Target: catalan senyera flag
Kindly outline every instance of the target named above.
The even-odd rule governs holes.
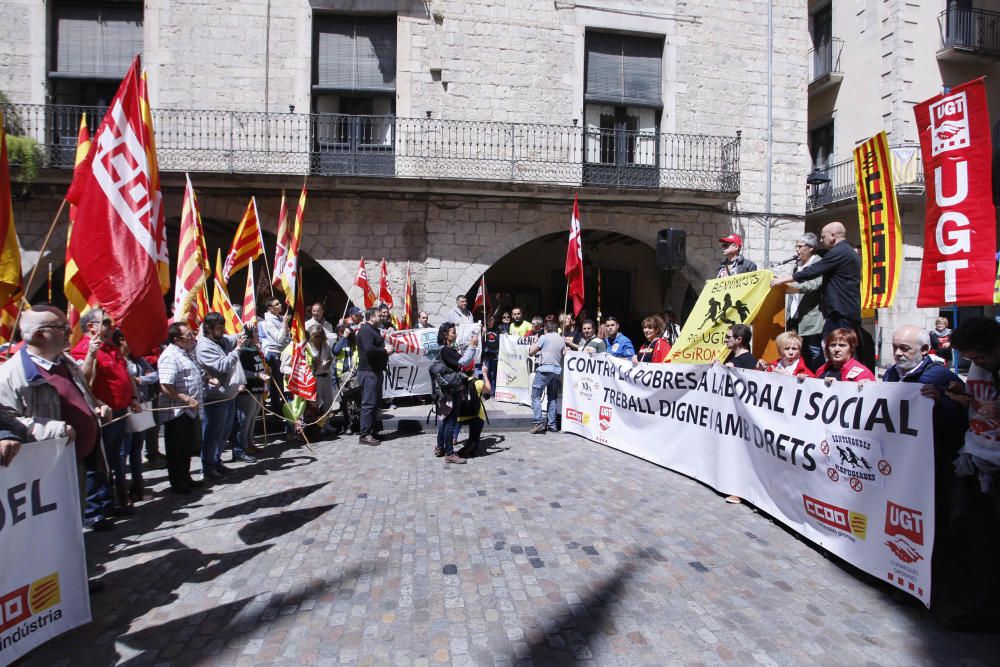
[[[206,253],[197,198],[189,177],[187,176],[181,216],[173,307],[173,321],[186,322],[190,328],[195,329],[202,322],[209,311],[208,292],[209,265]]]
[[[291,235],[288,224],[286,199],[284,190],[282,190],[279,213],[277,231],[277,238],[272,276],[272,286],[280,286],[282,283],[282,278],[288,250],[291,243]]]
[[[307,201],[307,187],[303,185],[298,202],[293,228],[290,234],[290,238],[281,280],[286,301],[289,307],[294,307],[298,286],[298,255],[301,242],[304,219],[304,213]]]
[[[143,131],[146,139],[145,146],[149,168],[149,177],[152,190],[150,194],[153,206],[152,218],[155,222],[155,234],[157,253],[157,271],[162,293],[165,297],[170,291],[170,280],[169,257],[166,230],[165,214],[162,202],[155,137],[148,92],[148,75],[144,69],[140,78],[140,109]]]
[[[4,306],[0,308],[0,346],[4,346],[12,341],[15,326],[17,319],[19,308],[19,298],[15,298],[10,301]],[[0,360],[7,358],[4,353],[0,353]],[[9,356],[9,348],[6,354]]]
[[[854,149],[854,161],[862,260],[861,283],[862,308],[887,308],[891,306],[897,292],[903,259],[902,233],[892,171],[892,157],[888,147],[887,135],[884,130]]]
[[[264,249],[261,231],[258,218],[255,197],[252,197],[241,221],[236,231],[231,248],[226,258],[223,270],[223,277],[227,282],[235,272],[247,266],[249,260],[259,258],[263,253]]]
[[[76,343],[82,335],[80,327],[80,317],[93,306],[91,293],[79,274],[77,265],[72,255],[70,241],[77,208],[71,204],[69,212],[69,222],[65,255],[64,280],[63,290],[67,300],[67,317],[72,330],[70,339],[72,344]],[[75,169],[83,162],[90,148],[90,137],[86,114],[82,114],[80,123],[75,160]]]
[[[228,293],[227,284],[222,274],[222,269],[221,250],[218,250],[215,268],[213,297],[212,302],[212,311],[221,313],[224,316],[226,324],[226,333],[235,334],[240,332],[243,325],[233,306]]]
[[[410,273],[410,267],[408,262],[407,267],[404,289],[404,300],[403,317],[401,325],[401,330],[407,330],[412,328],[415,323],[414,311],[413,285]]]
[[[241,318],[244,325],[256,326],[257,322],[256,317],[256,290],[253,271],[253,263],[250,259],[248,266],[246,289],[244,297]]]
[[[12,204],[10,177],[7,146],[3,114],[0,112],[0,307],[18,299],[23,291],[23,283],[20,252],[15,228]]]
[[[66,199],[77,207],[70,249],[82,278],[110,318],[117,322],[135,354],[145,355],[163,342],[166,333],[167,316],[158,269],[160,250],[157,226],[157,204],[151,179],[149,135],[142,120],[139,82],[140,58],[136,56],[93,139],[90,150],[75,172]]]

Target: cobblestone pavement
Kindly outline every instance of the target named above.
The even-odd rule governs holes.
[[[318,444],[315,451],[272,445],[259,463],[241,466],[232,479],[190,499],[165,494],[162,472],[152,473],[155,494],[113,532],[87,535],[91,570],[108,588],[93,598],[93,624],[45,645],[25,662],[32,665],[190,664],[543,665],[582,662],[603,665],[997,665],[996,636],[952,634],[938,628],[923,608],[894,597],[877,583],[833,561],[746,506],[727,505],[715,492],[692,480],[574,436],[508,433],[492,436],[492,454],[455,467],[433,457],[431,435],[391,439],[379,447],[359,446],[353,438]]]

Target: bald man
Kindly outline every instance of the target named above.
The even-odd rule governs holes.
[[[828,250],[821,260],[795,271],[792,275],[772,280],[772,286],[782,285],[792,282],[801,283],[822,276],[823,280],[820,310],[824,317],[823,338],[837,328],[848,328],[860,333],[861,312],[860,289],[861,259],[846,239],[846,230],[842,222],[831,222],[822,228],[821,241]]]

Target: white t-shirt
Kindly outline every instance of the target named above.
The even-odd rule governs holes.
[[[969,409],[969,428],[965,436],[965,443],[959,453],[967,453],[1000,466],[1000,419],[982,416],[978,411],[981,403],[998,401],[998,393],[990,371],[979,367],[974,362],[970,367],[966,383],[966,390],[972,397]]]

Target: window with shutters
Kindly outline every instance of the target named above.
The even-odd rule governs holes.
[[[394,173],[393,154],[396,64],[396,17],[366,17],[317,15],[314,21],[313,78],[313,110],[317,115],[314,139],[317,157],[314,171],[326,174],[386,175]]]
[[[663,39],[622,34],[587,31],[585,48],[584,126],[586,148],[585,153],[584,178],[587,183],[598,185],[632,185],[655,186],[658,182],[659,150],[659,125],[662,106],[662,65]]]

